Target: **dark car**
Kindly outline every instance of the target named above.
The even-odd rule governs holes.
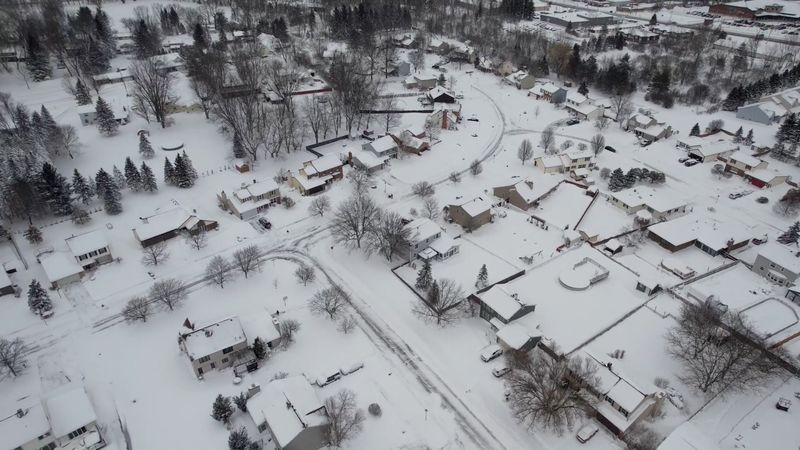
[[[684,161],[684,165],[687,167],[690,167],[700,163],[700,161],[696,159],[690,159],[685,162]]]
[[[580,123],[581,122],[577,119],[573,119],[575,118],[567,120],[566,125],[570,126],[575,125]]]
[[[262,217],[258,219],[259,224],[268,230],[271,229],[272,225],[266,218]]]
[[[616,153],[616,151],[613,147],[609,146],[605,146],[604,149],[610,152]]]

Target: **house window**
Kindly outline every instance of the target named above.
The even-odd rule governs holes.
[[[233,346],[231,346],[224,349],[223,350],[223,354],[225,354],[229,353],[233,351]]]
[[[206,362],[210,360],[210,356],[205,356],[203,357],[202,357],[198,360],[201,364]]]
[[[104,247],[104,248],[99,249],[98,252],[99,254],[103,254],[107,252],[107,248]]]
[[[211,369],[215,369],[216,367],[216,366],[214,362],[213,361],[210,365]]]
[[[55,441],[50,443],[40,448],[40,450],[54,450],[56,447]]]
[[[84,260],[88,259],[88,255],[84,254],[85,255],[81,255],[77,258],[81,261],[85,261]]]
[[[83,434],[87,431],[85,426],[83,426],[72,432],[68,434],[68,438],[70,439],[74,439],[74,438]]]

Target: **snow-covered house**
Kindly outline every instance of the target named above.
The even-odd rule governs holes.
[[[95,83],[100,86],[102,85],[109,84],[124,82],[128,82],[133,81],[133,76],[131,72],[126,68],[122,68],[110,72],[94,75],[92,77]]]
[[[404,130],[395,140],[400,143],[400,147],[403,151],[419,155],[423,152],[430,149],[430,144],[426,141],[417,137],[409,130]]]
[[[131,108],[130,103],[127,99],[114,97],[112,98],[104,98],[108,104],[114,116],[114,119],[121,125],[127,124],[130,120],[130,116]],[[77,108],[77,112],[79,116],[81,124],[84,126],[94,125],[97,121],[96,107],[95,102],[86,105],[82,105]]]
[[[596,104],[581,94],[576,91],[569,91],[566,97],[565,108],[575,117],[580,120],[593,120],[601,118],[605,113],[605,107]]]
[[[433,88],[437,85],[438,79],[438,75],[425,73],[423,74],[418,74],[412,75],[405,79],[403,83],[406,88],[415,88],[428,90]]]
[[[722,222],[694,213],[652,225],[648,229],[648,237],[670,252],[675,252],[693,246],[710,255],[715,256],[723,252],[729,252],[743,247],[749,244],[752,234],[746,227],[732,220]]]
[[[657,119],[651,116],[646,115],[641,113],[635,113],[630,116],[626,122],[625,126],[626,130],[630,131],[634,130],[638,128],[645,129],[649,127],[658,125],[659,123]]]
[[[400,62],[390,63],[390,67],[387,73],[391,76],[395,76],[406,77],[411,73],[411,64],[407,61],[398,61]]]
[[[396,158],[398,150],[398,144],[392,136],[388,134],[372,141],[362,144],[362,148],[366,151],[372,152],[376,156],[382,158]]]
[[[636,113],[629,118],[626,123],[626,129],[633,132],[639,137],[653,142],[670,137],[673,134],[671,126],[662,121],[660,121],[654,117],[640,113]]]
[[[113,258],[110,252],[108,239],[102,230],[95,230],[65,239],[67,245],[78,264],[84,269],[89,269],[102,264],[112,262]]]
[[[201,327],[196,327],[187,319],[184,323],[178,338],[179,348],[188,356],[194,372],[198,378],[202,378],[203,374],[212,370],[225,368],[233,366],[237,359],[248,350],[248,341],[238,317],[232,316],[216,322],[211,323]]]
[[[664,441],[663,440],[656,450],[721,450],[716,441],[710,437],[706,430],[701,430],[692,422],[687,421],[680,425],[668,435]]]
[[[424,260],[433,259],[446,259],[459,252],[459,245],[437,225],[432,220],[425,218],[417,218],[407,224],[404,228],[409,231],[408,247],[406,251],[406,259],[411,260],[417,257]]]
[[[157,55],[150,57],[156,67],[157,70],[166,73],[178,71],[185,66],[185,60],[177,53],[166,53],[168,54]]]
[[[496,330],[496,336],[497,342],[502,348],[524,353],[529,352],[536,348],[542,337],[539,333],[533,333],[527,327],[513,322],[502,326]]]
[[[426,120],[432,126],[447,130],[453,130],[457,129],[457,124],[459,120],[459,114],[449,109],[441,108],[430,114]]]
[[[725,138],[709,137],[700,138],[691,136],[678,141],[677,147],[687,149],[689,156],[703,162],[715,161],[725,157],[740,149],[738,145]]]
[[[61,288],[72,283],[79,282],[84,272],[82,267],[78,264],[73,256],[64,252],[53,252],[53,253],[39,257],[40,262],[47,278],[52,288]]]
[[[522,89],[527,90],[532,88],[536,83],[536,79],[534,76],[523,70],[521,70],[508,75],[503,80],[505,83],[515,87],[518,89]]]
[[[360,149],[358,150],[350,151],[348,154],[348,158],[353,166],[364,170],[370,173],[374,173],[386,167],[388,159],[375,156],[372,152],[364,151]]]
[[[798,256],[798,252],[778,243],[772,242],[768,242],[759,249],[759,252],[752,266],[751,270],[778,285],[783,286],[793,285],[799,276],[800,278],[800,259]]]
[[[761,159],[751,155],[751,153],[743,150],[739,150],[732,153],[727,157],[725,164],[725,170],[741,176],[750,171],[760,169],[765,169],[768,163]]]
[[[663,187],[657,189],[644,185],[634,187],[615,192],[609,192],[605,195],[610,203],[622,209],[629,214],[634,214],[641,210],[645,210],[649,212],[653,220],[657,221],[671,217],[684,214],[688,211],[688,203],[684,197],[677,192]]]
[[[787,113],[787,110],[778,104],[771,101],[763,101],[742,106],[737,108],[736,117],[739,119],[751,121],[767,125],[780,121]]]
[[[427,51],[438,54],[443,54],[447,53],[450,47],[448,43],[436,38],[432,38],[428,44]]]
[[[42,449],[55,449],[57,445],[44,409],[39,400],[28,397],[14,403],[15,411],[13,409],[0,412],[0,415],[5,418],[0,419],[0,448],[9,449],[37,450]]]
[[[562,159],[557,155],[547,155],[545,156],[537,157],[534,161],[534,165],[542,170],[546,174],[564,173],[564,167]]]
[[[67,385],[45,399],[45,407],[51,430],[51,435],[55,438],[54,442],[59,448],[97,450],[105,446],[97,421],[95,410],[83,386],[77,385]],[[45,448],[56,448],[52,443]]]
[[[557,86],[551,83],[542,84],[536,85],[528,90],[528,96],[532,96],[538,100],[544,100],[551,103],[560,104],[565,102],[567,93],[566,89]]]
[[[491,204],[481,196],[477,196],[467,201],[458,198],[457,203],[451,203],[444,207],[446,215],[449,220],[458,224],[468,231],[473,231],[485,224],[490,222],[492,218],[491,213]]]
[[[281,202],[281,195],[279,187],[277,183],[270,179],[266,179],[259,181],[253,180],[251,184],[242,183],[239,189],[235,190],[230,196],[224,190],[217,194],[217,200],[221,208],[230,212],[242,220],[249,220],[265,210]]]
[[[456,99],[454,94],[449,90],[441,86],[436,86],[428,91],[426,94],[427,99],[432,103],[455,103]]]
[[[194,235],[201,232],[217,229],[218,223],[215,221],[207,219],[201,219],[180,207],[179,207],[156,213],[147,217],[141,217],[142,225],[131,230],[142,247],[147,247],[170,239],[181,233],[186,233]],[[223,191],[220,195],[225,195]]]
[[[315,390],[303,376],[291,376],[281,379],[272,380],[262,389],[247,400],[247,411],[261,433],[268,432],[276,448],[283,450],[315,450],[325,447],[327,443],[326,436],[328,421],[324,404],[319,398]]]
[[[590,150],[576,150],[565,152],[559,155],[563,166],[562,172],[569,172],[578,169],[587,169],[594,166],[594,153]]]
[[[298,170],[298,175],[289,174],[289,185],[298,190],[303,196],[312,195],[324,191],[331,182],[343,179],[343,163],[339,155],[333,154],[329,154],[314,160],[304,162],[302,168]]]
[[[509,290],[504,284],[497,284],[483,292],[470,295],[469,300],[479,305],[479,316],[499,330],[505,325],[524,316],[535,311],[536,304],[524,297],[520,298],[519,292]]]
[[[555,177],[544,177],[541,179],[537,179],[536,185],[531,179],[514,179],[507,183],[493,188],[493,193],[496,197],[500,198],[522,210],[527,210],[536,206],[539,200],[553,192],[557,189],[559,183]]]

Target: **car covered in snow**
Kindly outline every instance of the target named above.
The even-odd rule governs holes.
[[[503,350],[500,346],[496,344],[492,344],[482,349],[480,355],[481,359],[485,362],[488,362],[502,355],[503,354]]]
[[[585,443],[591,439],[599,430],[597,426],[593,424],[587,424],[580,428],[576,434],[576,438],[580,443]]]
[[[502,366],[504,367],[493,368],[492,373],[495,377],[499,378],[511,371],[511,368],[506,366]]]

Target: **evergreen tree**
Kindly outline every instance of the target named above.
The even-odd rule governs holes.
[[[232,147],[234,158],[245,158],[246,154],[243,148],[239,134],[235,133],[233,137],[233,147]]]
[[[193,166],[191,161],[185,151],[176,157],[175,161],[174,172],[175,184],[181,188],[189,188],[193,186],[198,176]]]
[[[92,103],[91,96],[89,91],[80,79],[76,82],[75,93],[75,98],[79,106],[80,105],[86,105]]]
[[[29,243],[33,244],[37,244],[42,242],[43,238],[41,232],[35,225],[31,224],[28,228],[23,234],[23,235]]]
[[[116,165],[114,165],[112,171],[113,181],[117,188],[121,190],[129,186],[127,186],[126,178]]]
[[[699,123],[696,123],[692,128],[689,134],[689,136],[699,136],[700,134],[700,130]]]
[[[27,52],[26,67],[31,76],[34,81],[38,82],[46,80],[50,78],[52,74],[48,53],[46,49],[40,42],[36,34],[32,33],[28,33],[25,43]]]
[[[736,132],[734,136],[733,140],[735,143],[739,143],[742,141],[743,137],[743,129],[741,125]]]
[[[675,102],[670,91],[671,81],[670,69],[668,66],[664,66],[660,70],[656,71],[651,79],[645,99],[661,105],[667,108],[671,108]]]
[[[800,222],[795,222],[782,234],[777,238],[777,241],[782,244],[788,245],[793,244],[798,244],[798,241],[800,241]]]
[[[150,159],[154,157],[155,153],[149,140],[147,133],[141,132],[139,134],[140,139],[139,146],[139,151],[142,157],[146,159]]]
[[[56,171],[55,167],[48,163],[44,163],[37,181],[37,187],[40,196],[48,206],[52,214],[59,216],[71,215],[73,209],[72,205],[71,192],[69,184],[63,176]]]
[[[434,280],[431,285],[430,289],[427,291],[426,300],[429,305],[437,305],[440,300],[440,291],[438,281]]]
[[[130,189],[135,192],[139,192],[142,188],[142,180],[141,175],[139,171],[136,166],[130,158],[131,157],[127,157],[125,163],[124,169],[125,175],[125,180],[127,184]]]
[[[585,81],[582,81],[578,89],[578,93],[585,96],[588,95],[588,88]]]
[[[748,145],[752,145],[754,142],[754,136],[753,129],[750,129],[744,139],[744,143]]]
[[[425,260],[421,269],[419,270],[415,285],[416,288],[421,291],[426,291],[431,285],[433,281],[432,275],[432,271],[430,263],[428,260]]]
[[[488,284],[488,271],[485,263],[480,268],[475,285],[476,289],[481,289],[485,288]]]
[[[649,20],[649,25],[653,26],[656,25],[657,25],[657,15],[654,13],[651,17],[650,22]]]
[[[117,134],[119,125],[115,119],[114,114],[109,105],[99,96],[95,106],[96,114],[96,121],[101,134],[107,136],[111,136]]]
[[[169,185],[176,185],[175,178],[175,170],[173,165],[167,157],[165,157],[164,170],[164,182]]]
[[[30,117],[30,126],[32,137],[35,141],[40,147],[44,147],[45,133],[41,117],[38,112],[34,110]]]
[[[626,186],[626,182],[625,175],[621,169],[617,167],[612,173],[609,179],[609,190],[615,192],[623,190]]]
[[[253,342],[252,349],[254,354],[257,359],[262,360],[266,357],[266,351],[267,353],[266,347],[263,341],[260,337],[256,337]]]
[[[77,169],[74,169],[71,184],[72,190],[76,197],[82,204],[87,205],[90,203],[95,194],[93,186],[79,173]]]
[[[102,195],[105,211],[110,215],[116,215],[122,212],[123,209],[121,203],[121,196],[119,188],[113,181],[109,181],[108,186],[105,190]]]
[[[44,312],[52,310],[52,303],[48,293],[47,292],[36,279],[33,279],[29,285],[28,296],[28,305],[31,311],[41,316]]]
[[[156,179],[152,171],[143,161],[140,169],[141,179],[141,190],[148,192],[156,192],[158,189]]]
[[[43,104],[40,111],[42,127],[44,135],[44,144],[49,154],[55,153],[53,148],[59,145],[59,139],[61,135],[61,131],[47,108]]]
[[[194,47],[198,49],[208,49],[208,42],[205,31],[200,23],[196,23],[193,32],[193,39]]]
[[[228,423],[233,413],[233,410],[230,399],[219,394],[216,398],[213,404],[212,409],[212,417],[216,420],[224,423]]]
[[[784,120],[781,124],[776,134],[776,138],[779,142],[783,142],[790,139],[792,135],[794,130],[797,126],[797,119],[795,113],[790,113]]]
[[[229,450],[247,450],[251,447],[251,442],[248,435],[247,429],[243,426],[238,429],[231,431],[228,441]]]

